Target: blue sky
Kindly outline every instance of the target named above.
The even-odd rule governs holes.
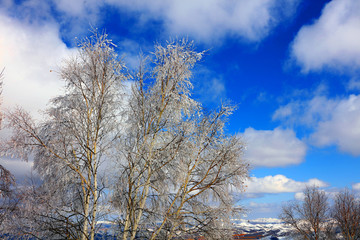
[[[81,38],[89,34],[91,26],[105,30],[117,45],[119,54],[123,56],[129,68],[136,68],[139,52],[150,53],[155,43],[164,43],[168,39],[185,37],[194,41],[197,51],[208,50],[206,56],[194,70],[194,97],[210,108],[216,107],[222,101],[229,100],[238,105],[238,109],[229,121],[228,132],[242,137],[247,143],[247,151],[244,157],[253,165],[246,193],[242,195],[240,203],[249,209],[249,218],[262,217],[277,217],[281,202],[300,197],[305,184],[316,184],[331,194],[344,187],[360,191],[360,69],[360,0],[313,1],[309,0],[159,0],[116,0],[60,0],[56,1],[28,0],[0,0],[0,68],[5,67],[5,78],[3,94],[3,107],[8,108],[19,104],[39,118],[39,109],[44,109],[49,98],[59,94],[62,83],[54,71],[61,64],[61,60],[76,52],[76,37]],[[31,164],[3,158],[1,161],[20,178],[29,170]]]

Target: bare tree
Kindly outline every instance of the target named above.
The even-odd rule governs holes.
[[[44,121],[37,123],[23,109],[17,109],[7,114],[8,124],[13,130],[13,134],[5,150],[26,160],[30,156],[34,156],[34,168],[39,173],[43,180],[41,196],[47,196],[38,203],[44,203],[45,210],[40,212],[43,230],[53,234],[58,232],[59,228],[52,227],[44,228],[50,224],[61,226],[74,226],[74,239],[94,239],[96,225],[100,186],[99,185],[99,166],[105,160],[105,155],[110,148],[113,140],[116,136],[118,117],[119,112],[117,106],[121,97],[120,88],[125,77],[122,72],[124,67],[114,50],[114,46],[105,34],[94,33],[91,37],[86,39],[79,44],[79,51],[76,56],[65,62],[59,73],[66,85],[64,94],[51,100],[51,106],[45,113]],[[54,206],[45,206],[50,204]]]
[[[219,110],[206,114],[200,103],[191,98],[192,84],[190,80],[192,74],[191,70],[196,62],[201,59],[203,53],[198,53],[193,50],[192,44],[184,41],[170,42],[167,46],[157,46],[154,53],[153,70],[147,73],[142,65],[135,81],[127,112],[127,128],[120,140],[120,176],[115,188],[114,203],[121,212],[119,222],[122,228],[123,239],[134,239],[142,230],[151,225],[154,230],[147,238],[153,239],[162,238],[174,238],[176,232],[187,232],[192,225],[193,232],[216,226],[215,222],[224,224],[229,215],[220,213],[228,212],[232,205],[230,190],[233,186],[240,187],[247,176],[248,166],[241,158],[243,144],[236,137],[224,135],[224,126],[227,117],[235,108],[224,105]]]
[[[293,227],[295,235],[299,236],[303,239],[312,240],[329,239],[333,239],[335,235],[333,231],[333,225],[330,216],[328,201],[328,198],[324,192],[320,190],[316,187],[307,187],[304,191],[304,198],[302,202],[297,201],[291,202],[287,204],[282,207],[282,212],[280,216],[284,223],[289,225]]]
[[[337,224],[341,230],[341,233],[344,239],[351,240],[360,239],[360,202],[356,197],[354,193],[350,192],[348,189],[344,189],[344,190],[336,195],[333,208],[332,217],[336,220]]]

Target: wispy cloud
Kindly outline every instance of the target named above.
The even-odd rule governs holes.
[[[100,7],[104,4],[103,1],[93,0],[80,1],[68,0],[55,0],[57,1],[53,1],[55,5],[58,10],[68,14],[68,15],[79,18],[90,18],[97,17],[98,14],[99,16],[100,11]]]
[[[276,128],[273,130],[256,130],[252,128],[247,128],[242,135],[247,145],[245,156],[249,163],[256,167],[260,166],[271,167],[277,167],[284,166],[301,163],[303,161],[306,154],[306,145],[301,140],[297,138],[293,130],[287,129]]]
[[[205,103],[214,104],[219,104],[222,100],[226,100],[226,90],[224,80],[220,77],[216,77],[212,76],[212,78],[209,74],[209,78],[203,78],[202,81],[198,81],[198,87],[199,87],[196,91],[197,95],[198,93],[201,101],[201,102]]]
[[[246,206],[248,210],[247,217],[250,219],[276,217],[279,213],[281,209],[281,205],[279,202],[275,203],[254,202],[252,201]],[[272,219],[276,221],[278,219]]]
[[[333,0],[325,6],[319,19],[310,25],[303,26],[300,30],[295,38],[291,47],[291,53],[297,64],[299,64],[304,72],[317,71],[327,67],[334,69],[341,70],[345,68],[352,70],[358,68],[360,64],[360,2],[356,0]]]
[[[325,96],[321,95],[314,95],[308,100],[304,100],[302,99],[298,100],[294,100],[289,103],[278,108],[274,113],[272,117],[273,120],[280,120],[284,122],[290,126],[297,126],[301,125],[309,127],[314,127],[320,121],[324,119],[328,119],[331,115],[333,110],[336,105],[336,100],[329,99]]]
[[[351,78],[346,87],[347,87],[348,90],[357,91],[359,91],[360,89],[360,79],[359,79],[355,77],[354,77],[352,78]]]

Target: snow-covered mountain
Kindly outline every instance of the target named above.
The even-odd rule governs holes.
[[[286,239],[286,236],[288,236],[291,229],[288,225],[283,224],[281,220],[273,218],[261,218],[252,220],[237,219],[233,219],[233,223],[237,233],[242,234],[258,234],[264,237],[260,239]]]
[[[284,240],[289,239],[288,236],[290,232],[291,228],[287,225],[283,224],[281,220],[273,218],[261,218],[252,220],[236,219],[232,219],[235,234],[233,239],[250,239],[273,240],[279,239]],[[107,221],[100,221],[97,223],[101,225],[99,237],[102,239],[113,239],[114,232],[113,231],[114,223]]]

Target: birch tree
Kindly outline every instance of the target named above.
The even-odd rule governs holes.
[[[79,51],[75,56],[65,61],[58,73],[65,83],[65,91],[61,96],[54,98],[50,101],[51,107],[45,111],[44,120],[40,122],[35,121],[23,110],[19,108],[7,113],[8,126],[13,129],[13,134],[6,148],[12,154],[25,160],[30,156],[34,158],[34,168],[41,176],[43,183],[42,189],[51,200],[56,200],[59,205],[49,209],[45,216],[42,216],[43,221],[54,223],[58,221],[60,225],[66,222],[67,226],[76,230],[72,239],[94,239],[96,225],[100,186],[99,185],[99,166],[104,161],[106,153],[111,147],[112,141],[116,136],[117,124],[119,117],[118,105],[121,97],[120,89],[125,76],[123,72],[124,66],[115,52],[113,43],[103,34],[94,33],[90,38],[86,38],[79,45]],[[45,230],[53,233],[59,230],[50,228]]]
[[[127,75],[123,73],[124,67],[114,51],[114,44],[103,35],[96,34],[80,43],[78,55],[65,62],[59,72],[66,85],[64,94],[51,100],[51,107],[46,110],[43,122],[37,122],[26,112],[19,108],[7,113],[8,124],[13,130],[13,134],[4,151],[25,159],[33,156],[35,169],[40,175],[43,182],[41,186],[28,189],[24,194],[28,200],[22,205],[26,208],[22,218],[34,237],[42,238],[83,239],[94,239],[102,186],[99,180],[99,165],[106,160],[116,159],[116,167],[111,172],[113,177],[110,202],[117,208],[120,239],[134,239],[140,235],[149,239],[171,239],[187,233],[203,235],[210,239],[231,238],[229,216],[234,212],[232,191],[240,191],[248,174],[248,164],[242,159],[243,143],[238,137],[226,134],[225,126],[228,118],[236,108],[224,103],[218,110],[206,111],[201,104],[191,97],[192,85],[191,81],[193,68],[205,53],[195,51],[193,45],[185,40],[170,42],[165,46],[157,45],[149,63],[143,62],[138,73],[133,75],[132,90],[128,96],[121,94],[120,88]],[[149,226],[153,231],[146,231]]]
[[[145,227],[151,225],[155,228],[152,234],[145,236],[150,239],[175,237],[175,232],[182,229],[184,234],[186,226],[209,226],[211,213],[215,213],[214,207],[209,206],[206,202],[220,203],[219,208],[228,209],[232,206],[230,190],[232,186],[242,187],[242,182],[247,176],[248,167],[241,157],[243,144],[236,137],[224,135],[224,126],[226,119],[232,112],[233,108],[229,106],[222,106],[219,111],[206,114],[200,103],[191,98],[192,84],[190,80],[195,63],[200,60],[203,54],[193,50],[193,45],[183,40],[169,43],[164,47],[160,45],[156,46],[151,64],[152,70],[148,72],[145,64],[141,65],[140,70],[135,79],[127,113],[127,129],[119,140],[120,151],[119,168],[121,173],[115,188],[113,202],[120,211],[119,223],[123,239],[134,239],[137,235],[142,234]]]

